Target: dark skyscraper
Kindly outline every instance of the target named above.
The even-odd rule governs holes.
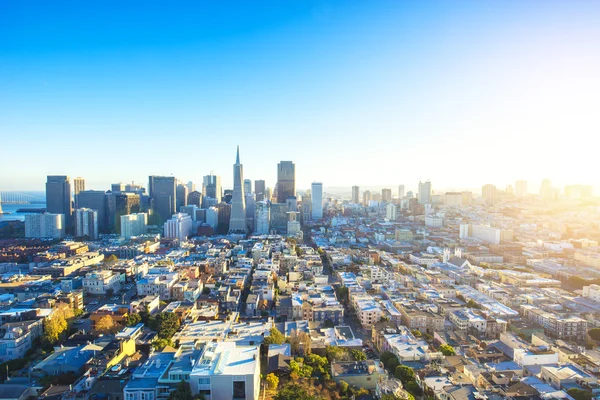
[[[282,161],[278,164],[277,173],[277,178],[278,182],[277,189],[277,203],[286,203],[286,201],[289,197],[293,197],[296,195],[295,178],[295,164],[291,161]]]
[[[78,204],[80,208],[88,208],[98,212],[98,228],[101,233],[109,233],[107,216],[107,195],[104,191],[90,190],[83,190],[78,195]]]
[[[46,189],[46,201],[47,205],[46,208],[49,213],[65,214],[65,225],[67,230],[72,229],[72,214],[71,193],[70,178],[67,176],[47,176]]]
[[[180,184],[177,187],[176,191],[177,203],[176,208],[176,212],[179,212],[181,207],[186,206],[187,206],[188,190],[187,186]]]
[[[238,145],[236,160],[236,162],[233,167],[234,186],[231,203],[231,213],[229,227],[229,233],[244,234],[247,232],[246,214],[246,205],[244,192],[243,177],[243,166],[240,162],[239,149]]]
[[[157,217],[156,222],[157,224],[162,225],[167,220],[171,218],[174,213],[176,213],[176,204],[177,206],[176,195],[177,181],[175,177],[157,176],[149,176],[149,194],[152,206]]]
[[[196,191],[192,191],[192,192],[188,194],[187,200],[187,204],[190,205],[195,205],[200,208],[201,207],[202,199],[202,195],[200,192]]]
[[[263,180],[255,180],[254,185],[255,197],[257,202],[265,200],[265,194],[266,188],[265,181]]]

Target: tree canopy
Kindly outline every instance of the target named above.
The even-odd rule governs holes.
[[[180,323],[179,317],[175,313],[162,312],[153,317],[150,317],[150,325],[158,334],[159,338],[164,339],[170,339],[175,333],[179,329]]]
[[[600,341],[600,328],[593,328],[588,331],[588,334],[593,340]]]
[[[114,333],[116,331],[117,327],[114,320],[113,319],[110,315],[105,315],[96,322],[95,326],[95,330],[97,333],[106,334]]]
[[[274,400],[317,400],[317,397],[310,395],[306,389],[301,386],[297,384],[288,384],[274,396]]]
[[[176,389],[170,393],[168,400],[193,400],[194,398],[191,391],[189,383],[182,380],[183,381],[179,382]]]
[[[438,350],[444,355],[447,356],[451,356],[456,355],[456,353],[455,349],[451,346],[447,344],[441,344]]]
[[[283,344],[285,341],[285,337],[277,328],[273,327],[272,327],[269,332],[269,336],[265,337],[263,343],[264,344],[268,346],[268,345],[273,344]]]

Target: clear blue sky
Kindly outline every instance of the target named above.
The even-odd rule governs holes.
[[[225,187],[231,185],[236,144],[240,145],[246,179],[266,179],[268,187],[274,184],[278,160],[295,160],[299,188],[308,188],[311,181],[323,181],[326,186],[401,184],[412,190],[420,178],[433,180],[433,187],[476,187],[488,182],[503,186],[517,179],[530,179],[532,187],[546,176],[558,183],[598,183],[596,157],[600,123],[600,1],[457,1],[423,2],[346,0],[342,1],[197,1],[175,5],[170,2],[76,1],[70,2],[6,0],[0,4],[0,189],[42,190],[47,173],[86,177],[89,188],[107,189],[110,182],[134,181],[146,184],[148,174],[163,174],[197,182],[211,170],[223,177]]]

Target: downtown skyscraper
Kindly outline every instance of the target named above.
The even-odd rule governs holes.
[[[295,197],[296,193],[295,180],[295,164],[291,161],[282,161],[278,164],[277,173],[277,203],[286,203],[286,200],[290,197]]]
[[[67,176],[47,176],[46,189],[46,200],[47,206],[46,208],[48,213],[63,214],[64,216],[64,223],[69,231],[72,227],[72,214],[71,193],[70,178]]]
[[[312,209],[311,214],[312,220],[319,220],[323,218],[323,184],[320,182],[313,182],[311,186],[311,203]]]
[[[176,197],[177,181],[175,177],[161,176],[149,176],[149,195],[152,207],[158,218],[157,224],[161,224],[170,219],[172,215],[176,213],[176,209],[177,201]]]
[[[231,212],[229,224],[229,234],[243,234],[247,233],[246,212],[243,178],[243,166],[240,162],[239,149],[239,145],[237,149],[236,162],[233,167],[234,188],[231,203]]]

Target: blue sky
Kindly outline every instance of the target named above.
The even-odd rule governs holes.
[[[166,2],[64,2],[4,1],[0,6],[0,134],[2,153],[0,189],[42,190],[47,173],[86,177],[89,188],[106,189],[112,181],[134,181],[146,184],[148,174],[163,174],[197,182],[211,170],[222,176],[225,186],[231,185],[236,144],[240,145],[246,179],[266,179],[268,187],[274,184],[278,160],[295,160],[299,188],[308,188],[311,181],[323,181],[326,186],[405,184],[411,190],[420,179],[432,179],[434,189],[478,187],[488,182],[503,186],[517,179],[529,179],[533,187],[546,176],[558,183],[597,183],[594,159],[600,124],[597,107],[600,102],[600,3],[587,1],[463,1],[422,2],[382,1],[198,1],[174,5]]]

